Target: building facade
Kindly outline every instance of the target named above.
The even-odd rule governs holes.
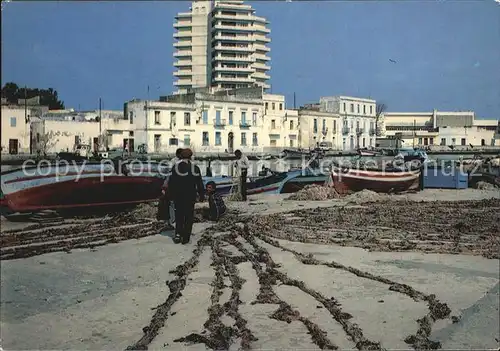
[[[269,49],[268,44],[270,40],[267,36],[270,32],[265,18],[256,16],[252,7],[239,0],[217,0],[215,1],[194,1],[189,12],[177,14],[174,28],[178,30],[174,34],[174,65],[177,69],[174,73],[174,78],[178,78],[174,83],[177,89],[177,93],[185,93],[199,87],[214,87],[220,89],[232,89],[255,86],[269,88]]]
[[[82,144],[88,145],[96,152],[99,148],[103,149],[126,148],[130,143],[133,149],[133,138],[135,127],[127,120],[123,119],[123,113],[119,111],[107,111],[104,115],[101,110],[101,116],[105,115],[100,123],[96,118],[95,111],[85,111],[81,113],[76,112],[64,113],[57,111],[51,111],[44,117],[31,120],[31,131],[33,142],[33,152],[37,151],[48,153],[55,153],[63,151],[73,151],[75,146]]]
[[[342,150],[347,150],[352,151],[361,148],[375,147],[375,143],[377,134],[376,125],[376,100],[355,97],[343,96],[335,96],[331,97],[320,97],[320,112],[327,112],[340,115],[341,125],[339,128],[341,136],[338,136],[340,144],[337,142],[338,148]]]
[[[403,145],[409,147],[427,147],[448,149],[449,146],[466,149],[472,146],[481,146],[485,147],[494,146],[500,146],[499,129],[499,120],[492,120],[476,119],[475,113],[471,111],[462,111],[454,112],[433,110],[432,112],[385,112],[383,118],[384,132],[384,136],[393,138],[396,137],[403,141]]]
[[[267,131],[263,99],[262,88],[248,88],[231,91],[217,91],[209,89],[186,94],[179,94],[163,97],[158,101],[148,101],[140,100],[127,102],[125,108],[128,118],[135,124],[135,143],[146,145],[146,150],[151,153],[174,153],[178,147],[190,147],[193,151],[202,153],[233,152],[237,149],[247,152],[262,152],[264,147],[269,146]]]
[[[48,107],[39,105],[39,97],[26,100],[20,99],[17,104],[11,104],[2,98],[1,107],[1,153],[13,154],[26,153],[30,153],[32,148],[31,129],[31,120],[43,115],[48,111]]]

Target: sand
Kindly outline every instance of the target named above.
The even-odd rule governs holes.
[[[360,198],[322,201],[286,201],[284,196],[251,197],[247,203],[229,202],[228,208],[242,212],[213,227],[208,223],[195,223],[195,237],[189,245],[173,245],[170,231],[153,232],[159,229],[145,217],[143,235],[131,240],[132,230],[126,230],[131,224],[122,219],[117,230],[123,237],[116,242],[94,247],[39,254],[17,259],[3,259],[1,267],[1,346],[6,349],[114,349],[139,348],[181,350],[205,350],[207,345],[214,347],[264,349],[402,349],[439,346],[443,349],[498,348],[499,322],[499,260],[482,257],[483,251],[470,249],[451,254],[425,253],[422,244],[436,248],[429,238],[421,238],[417,246],[403,248],[404,252],[378,246],[363,248],[374,239],[351,234],[349,246],[331,242],[318,244],[319,229],[306,230],[315,240],[303,242],[279,239],[279,230],[287,232],[300,221],[301,211],[309,210],[310,225],[320,226],[329,211],[347,211],[345,228],[354,228],[355,221],[365,218],[368,228],[376,218],[373,213],[383,213],[383,206],[397,208],[394,222],[384,222],[394,233],[407,232],[402,221],[405,210],[425,209],[425,201],[448,201],[441,204],[449,210],[452,225],[458,223],[460,214],[453,215],[453,201],[500,198],[498,191],[468,190],[427,190],[421,193],[393,196],[383,201],[365,202]],[[495,212],[488,212],[485,203],[477,203],[471,216],[489,224],[480,232],[495,235]],[[464,233],[461,243],[468,244],[473,228],[459,225],[456,230]],[[6,233],[8,225],[2,221],[2,239],[12,234]],[[445,216],[435,207],[428,207],[434,216]],[[383,232],[373,231],[375,240],[382,240]],[[266,216],[274,213],[285,218],[269,220]],[[413,232],[422,232],[425,223],[419,223]],[[408,234],[404,239],[412,243],[418,240]],[[489,202],[491,208],[497,206],[497,202]],[[73,224],[83,226],[93,222]],[[330,227],[341,227],[333,222]]]

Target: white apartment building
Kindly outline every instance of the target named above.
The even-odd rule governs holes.
[[[215,1],[194,1],[189,12],[177,14],[174,26],[178,31],[173,35],[176,40],[174,44],[174,66],[178,69],[174,73],[174,77],[179,79],[173,83],[177,88],[177,93],[185,93],[194,88],[207,87],[213,87],[221,89],[231,89],[255,86],[259,86],[266,89],[271,86],[267,83],[271,77],[266,73],[270,70],[268,54],[270,50],[268,46],[270,40],[266,35],[271,32],[267,27],[268,23],[265,18],[256,16],[252,7],[239,0],[217,0]]]
[[[44,114],[48,109],[48,107],[39,105],[39,98],[28,99],[25,105],[24,100],[19,99],[18,104],[10,104],[2,98],[1,109],[1,153],[17,154],[20,153],[30,153],[31,147],[31,133],[30,120]]]
[[[471,145],[474,146],[500,146],[499,125],[499,120],[490,120],[476,119],[474,111],[462,111],[454,112],[433,110],[432,112],[385,112],[383,118],[384,136],[389,137],[398,137],[403,141],[403,145],[413,147],[423,147],[427,146],[435,148],[452,146],[467,148]]]
[[[341,131],[342,121],[339,114],[331,112],[324,112],[320,111],[319,107],[315,109],[310,107],[308,108],[303,108],[298,111],[299,118],[300,138],[300,147],[308,149],[310,148],[314,148],[323,142],[334,150],[342,150],[342,141]]]
[[[345,96],[335,96],[331,97],[320,97],[320,111],[333,113],[339,115],[341,119],[341,139],[341,144],[337,144],[341,150],[353,150],[360,148],[375,147],[376,137],[376,100]]]
[[[85,144],[90,146],[92,150],[97,151],[101,143],[105,149],[123,148],[129,145],[134,148],[133,138],[135,126],[130,124],[129,120],[123,119],[123,112],[117,111],[107,111],[106,117],[103,117],[101,123],[95,118],[94,111],[86,111],[81,114],[76,112],[60,114],[58,111],[52,111],[43,117],[32,120],[31,125],[31,130],[33,141],[33,147],[34,151],[39,150],[48,153],[55,153],[63,151],[73,151],[75,145],[81,144]],[[116,116],[114,118],[108,115]]]
[[[269,145],[272,138],[271,118],[265,115],[265,104],[263,99],[262,88],[247,88],[230,91],[202,90],[186,94],[179,94],[163,97],[158,101],[150,101],[138,100],[130,101],[125,104],[125,110],[128,117],[135,124],[135,144],[145,144],[148,152],[153,153],[174,153],[178,147],[190,147],[195,152],[201,153],[232,152],[237,149],[247,152],[261,152]],[[271,95],[265,95],[268,102],[275,101],[281,101],[284,115],[284,97],[275,98]],[[283,120],[274,115],[275,126],[281,126]],[[275,145],[282,146],[280,142]]]

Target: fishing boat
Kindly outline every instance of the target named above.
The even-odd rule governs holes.
[[[49,164],[25,167],[7,171],[1,173],[2,204],[4,213],[21,212],[35,212],[49,209],[54,210],[116,205],[135,204],[157,200],[163,183],[162,166],[158,164],[154,165],[142,165],[131,162],[121,164],[121,168],[111,163],[74,163],[66,163],[63,168],[58,164]]]
[[[361,156],[377,156],[381,154],[378,151],[374,150],[362,149],[358,149],[358,154]]]
[[[421,171],[420,170],[409,171],[389,170],[367,170],[332,167],[331,174],[331,180],[336,190],[340,193],[345,193],[348,191],[360,191],[365,189],[383,193],[400,192],[411,190],[415,190],[419,188]]]

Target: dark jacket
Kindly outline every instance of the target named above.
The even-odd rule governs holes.
[[[186,160],[181,161],[173,169],[168,181],[168,192],[169,198],[175,201],[190,201],[195,202],[198,193],[201,202],[204,200],[204,188],[200,170],[199,167]]]
[[[211,193],[213,194],[210,194],[208,200],[209,204],[209,208],[210,220],[215,221],[217,221],[226,211],[227,210],[224,202],[220,194],[215,193]]]

